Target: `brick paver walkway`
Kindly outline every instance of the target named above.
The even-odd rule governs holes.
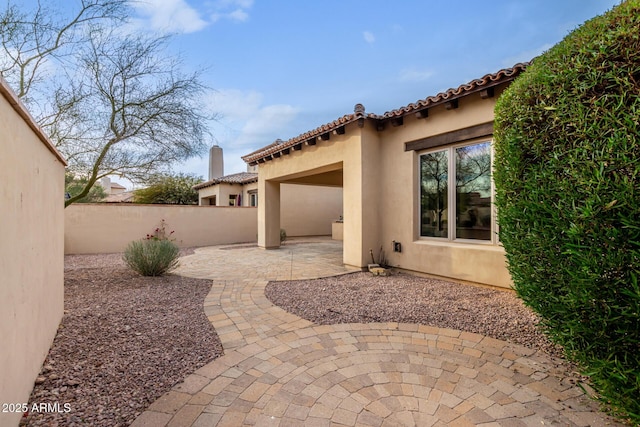
[[[156,401],[131,426],[336,426],[534,426],[551,425],[574,426],[612,426],[619,425],[597,410],[597,404],[586,397],[563,366],[545,355],[525,347],[467,332],[409,324],[381,323],[319,326],[275,307],[265,298],[264,289],[269,280],[316,278],[348,272],[342,265],[342,247],[338,242],[324,241],[288,244],[278,250],[266,251],[245,245],[201,248],[193,255],[184,258],[177,273],[185,276],[213,279],[213,286],[205,301],[204,309],[220,337],[226,354],[204,366]]]

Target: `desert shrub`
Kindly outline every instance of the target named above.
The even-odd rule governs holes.
[[[545,329],[554,340],[563,346],[569,358],[578,362],[604,400],[610,402],[613,410],[628,416],[636,423],[640,421],[640,218],[640,0],[625,1],[613,10],[587,22],[533,62],[499,99],[496,108],[495,139],[495,182],[501,241],[505,247],[508,265],[518,295],[542,317]]]
[[[199,176],[184,174],[181,173],[176,175],[161,174],[150,177],[147,182],[148,186],[135,191],[134,202],[145,204],[167,204],[198,205],[198,192],[192,187],[204,181]]]
[[[123,259],[128,266],[135,271],[144,276],[160,276],[174,269],[178,266],[179,250],[178,246],[169,240],[142,239],[142,240],[130,242],[124,252]]]
[[[280,242],[281,244],[285,242],[287,239],[287,234],[285,229],[280,229]]]

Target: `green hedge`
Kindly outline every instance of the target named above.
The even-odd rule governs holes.
[[[640,0],[625,2],[609,12],[587,22],[533,62],[499,99],[496,108],[494,175],[501,239],[506,251],[508,264],[518,295],[543,318],[543,325],[553,339],[564,347],[569,358],[579,363],[603,398],[612,405],[613,410],[640,423],[640,204]]]

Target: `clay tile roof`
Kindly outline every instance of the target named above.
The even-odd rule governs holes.
[[[195,185],[193,189],[197,190],[209,187],[218,184],[222,183],[235,184],[242,184],[242,185],[258,181],[258,174],[256,173],[244,172],[228,175],[211,180]]]
[[[279,140],[258,150],[241,157],[245,162],[250,163],[270,155],[277,152],[281,152],[305,141],[313,139],[360,119],[371,118],[377,118],[376,114],[366,113],[363,104],[355,104],[354,113],[345,115],[329,123],[285,141],[280,142]]]
[[[498,84],[515,79],[521,72],[525,70],[529,63],[518,63],[512,67],[500,70],[498,72],[486,75],[481,78],[473,80],[456,88],[452,88],[445,91],[410,104],[404,107],[384,113],[382,118],[391,118],[400,116],[458,98],[462,97]]]
[[[430,96],[401,108],[387,112],[380,116],[372,113],[366,113],[363,104],[356,104],[353,114],[348,114],[324,125],[283,142],[279,140],[242,157],[244,161],[250,164],[254,164],[259,161],[276,157],[282,154],[288,154],[291,148],[338,129],[348,124],[362,119],[387,120],[397,118],[415,111],[421,110],[475,93],[502,83],[511,81],[525,69],[530,63],[519,63],[512,67],[504,69],[492,74],[488,74],[479,79],[475,79],[454,89],[449,89],[434,96]]]

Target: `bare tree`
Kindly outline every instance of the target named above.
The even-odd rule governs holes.
[[[50,6],[46,8],[38,1],[34,11],[26,12],[8,0],[6,8],[0,15],[0,43],[2,43],[2,52],[0,64],[0,73],[11,84],[17,95],[25,101],[31,91],[46,78],[44,69],[51,60],[61,61],[72,54],[72,47],[86,43],[86,27],[108,25],[114,22],[121,22],[126,18],[127,0],[80,0],[80,10],[68,17],[62,16]]]
[[[100,178],[115,174],[139,183],[155,173],[166,172],[172,164],[202,153],[206,149],[207,117],[199,101],[206,88],[201,82],[199,73],[182,73],[180,60],[165,53],[169,37],[125,33],[116,25],[125,15],[126,0],[80,0],[81,11],[67,20],[53,19],[39,7],[31,17],[10,6],[1,18],[0,29],[2,41],[2,73],[27,105],[35,104],[40,125],[68,160],[70,172],[86,180],[86,187],[79,193],[65,201],[65,206],[85,197]],[[54,59],[64,72],[56,74],[55,79],[48,75],[45,63]]]

